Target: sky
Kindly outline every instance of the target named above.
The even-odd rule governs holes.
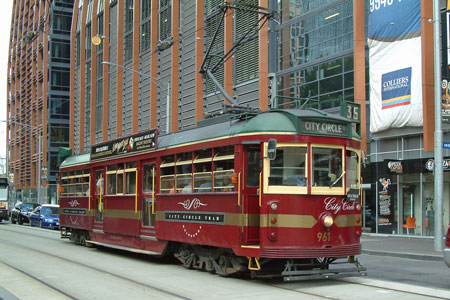
[[[13,0],[2,0],[1,3],[2,3],[0,11],[0,120],[6,120],[7,100],[7,82],[8,56],[9,46],[10,30],[12,10]],[[6,154],[6,123],[0,121],[0,158],[5,158]]]

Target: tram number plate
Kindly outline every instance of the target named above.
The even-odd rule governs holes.
[[[331,233],[329,232],[318,232],[317,235],[318,242],[327,242],[331,241]]]

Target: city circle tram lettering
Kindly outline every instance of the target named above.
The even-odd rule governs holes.
[[[66,215],[83,215],[81,216],[87,215],[87,211],[86,209],[68,208],[63,208],[63,209],[62,213]]]
[[[165,212],[165,221],[179,222],[192,223],[199,223],[212,224],[223,225],[225,220],[225,213],[214,213],[192,212]]]
[[[301,130],[306,133],[313,134],[327,134],[342,136],[346,136],[348,132],[347,125],[345,124],[322,122],[310,121],[304,120],[301,124]]]

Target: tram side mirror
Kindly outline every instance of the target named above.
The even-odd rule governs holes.
[[[267,156],[269,160],[274,160],[276,158],[276,154],[277,140],[275,139],[270,139],[268,142],[268,146],[267,155],[269,156]]]

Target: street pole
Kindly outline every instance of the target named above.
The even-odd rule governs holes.
[[[434,247],[435,251],[442,252],[443,250],[443,179],[443,138],[441,118],[441,109],[442,105],[441,96],[441,78],[440,37],[440,28],[441,24],[440,19],[440,11],[439,0],[433,0],[433,27],[434,49],[434,83],[435,105],[435,122],[434,145],[434,156],[434,208],[435,212],[434,229],[434,236],[435,234]]]

